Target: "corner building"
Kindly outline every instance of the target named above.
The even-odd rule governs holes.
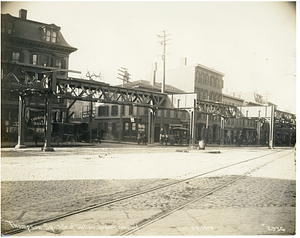
[[[19,17],[15,17],[9,14],[1,14],[1,80],[26,83],[28,81],[34,82],[38,85],[43,83],[45,73],[58,69],[57,78],[68,78],[68,73],[69,55],[77,49],[69,45],[64,38],[61,32],[61,28],[54,24],[50,24],[29,20],[27,18],[27,10],[21,9],[19,12]],[[1,137],[2,141],[17,141],[18,132],[18,114],[19,102],[18,95],[14,94],[3,95],[2,93],[1,98]],[[25,131],[25,141],[32,141],[34,132],[44,132],[44,113],[45,103],[44,96],[31,95],[25,98]],[[55,98],[53,102],[53,109],[52,114],[53,121],[62,121],[65,115],[67,108],[67,100],[63,99]]]

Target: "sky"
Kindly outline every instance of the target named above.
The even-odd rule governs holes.
[[[280,110],[289,110],[296,113],[296,5],[289,2],[265,2],[221,1],[216,2],[194,1],[187,2],[179,1],[170,2],[150,1],[119,2],[109,1],[93,1],[89,2],[71,1],[60,2],[56,1],[10,2],[2,1],[1,8],[1,13],[7,13],[18,17],[20,8],[27,9],[27,19],[50,24],[53,23],[61,27],[61,31],[67,42],[78,50],[70,55],[69,69],[81,71],[81,74],[68,74],[73,77],[85,77],[87,72],[101,75],[101,80],[112,85],[117,85],[123,83],[118,78],[118,69],[127,68],[131,76],[131,81],[143,79],[151,72],[153,62],[157,62],[158,71],[163,70],[162,58],[163,48],[160,44],[158,35],[162,35],[164,30],[169,34],[166,50],[166,70],[173,69],[180,67],[180,59],[186,57],[188,65],[200,64],[216,70],[225,74],[223,93],[238,92],[257,92],[278,106]]]

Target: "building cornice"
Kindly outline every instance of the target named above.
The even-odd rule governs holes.
[[[196,65],[195,63],[195,67],[200,67],[207,70],[215,73],[220,75],[224,77],[226,75],[220,72],[205,66],[197,63]]]
[[[55,43],[53,43],[43,42],[30,40],[18,37],[6,35],[2,35],[1,39],[2,43],[11,44],[17,44],[27,46],[36,47],[44,49],[48,49],[52,50],[65,52],[70,53],[71,53],[77,50],[77,48],[59,45]]]

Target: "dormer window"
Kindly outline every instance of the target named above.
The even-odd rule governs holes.
[[[12,24],[11,22],[7,22],[3,21],[1,25],[2,25],[2,33],[11,34],[12,34],[12,28],[13,30]]]
[[[54,43],[56,43],[57,34],[54,30],[52,33],[52,40],[50,40]]]
[[[55,43],[57,42],[57,30],[55,30],[51,28],[49,28],[43,27],[44,35],[44,37],[43,37],[46,42],[50,42]]]
[[[46,41],[49,42],[51,38],[51,32],[52,31],[48,30],[46,32]]]

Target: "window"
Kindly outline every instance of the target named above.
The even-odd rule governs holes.
[[[132,130],[135,131],[136,129],[136,123],[132,123]]]
[[[8,34],[12,34],[12,23],[7,23],[7,32]]]
[[[121,105],[122,114],[124,117],[125,113],[125,105]]]
[[[102,117],[103,116],[108,116],[109,114],[109,106],[102,106],[98,107],[98,116]]]
[[[125,131],[127,131],[129,130],[129,123],[125,123],[125,129],[124,127]]]
[[[113,105],[111,109],[111,116],[117,116],[118,114],[118,105]]]
[[[45,66],[49,66],[49,57],[45,55],[41,55],[40,60],[40,65]]]
[[[37,65],[37,56],[38,55],[34,54],[32,56],[32,63],[33,65]]]
[[[54,43],[56,43],[57,34],[54,30],[52,33],[52,37],[51,41]]]
[[[133,113],[133,106],[131,104],[129,107],[129,115],[132,115]]]
[[[12,34],[12,23],[8,22],[2,22],[1,26],[2,24],[1,32],[3,33]]]
[[[19,62],[20,60],[20,53],[16,52],[13,52],[12,55],[12,61],[15,62]]]
[[[43,26],[44,35],[44,39],[46,42],[50,42],[55,43],[57,42],[57,31],[56,31],[52,29],[48,29],[44,27]]]
[[[56,59],[56,65],[55,66],[60,69],[62,68],[62,60],[60,59]]]
[[[50,30],[46,30],[46,41],[49,42],[51,38],[51,31]]]

